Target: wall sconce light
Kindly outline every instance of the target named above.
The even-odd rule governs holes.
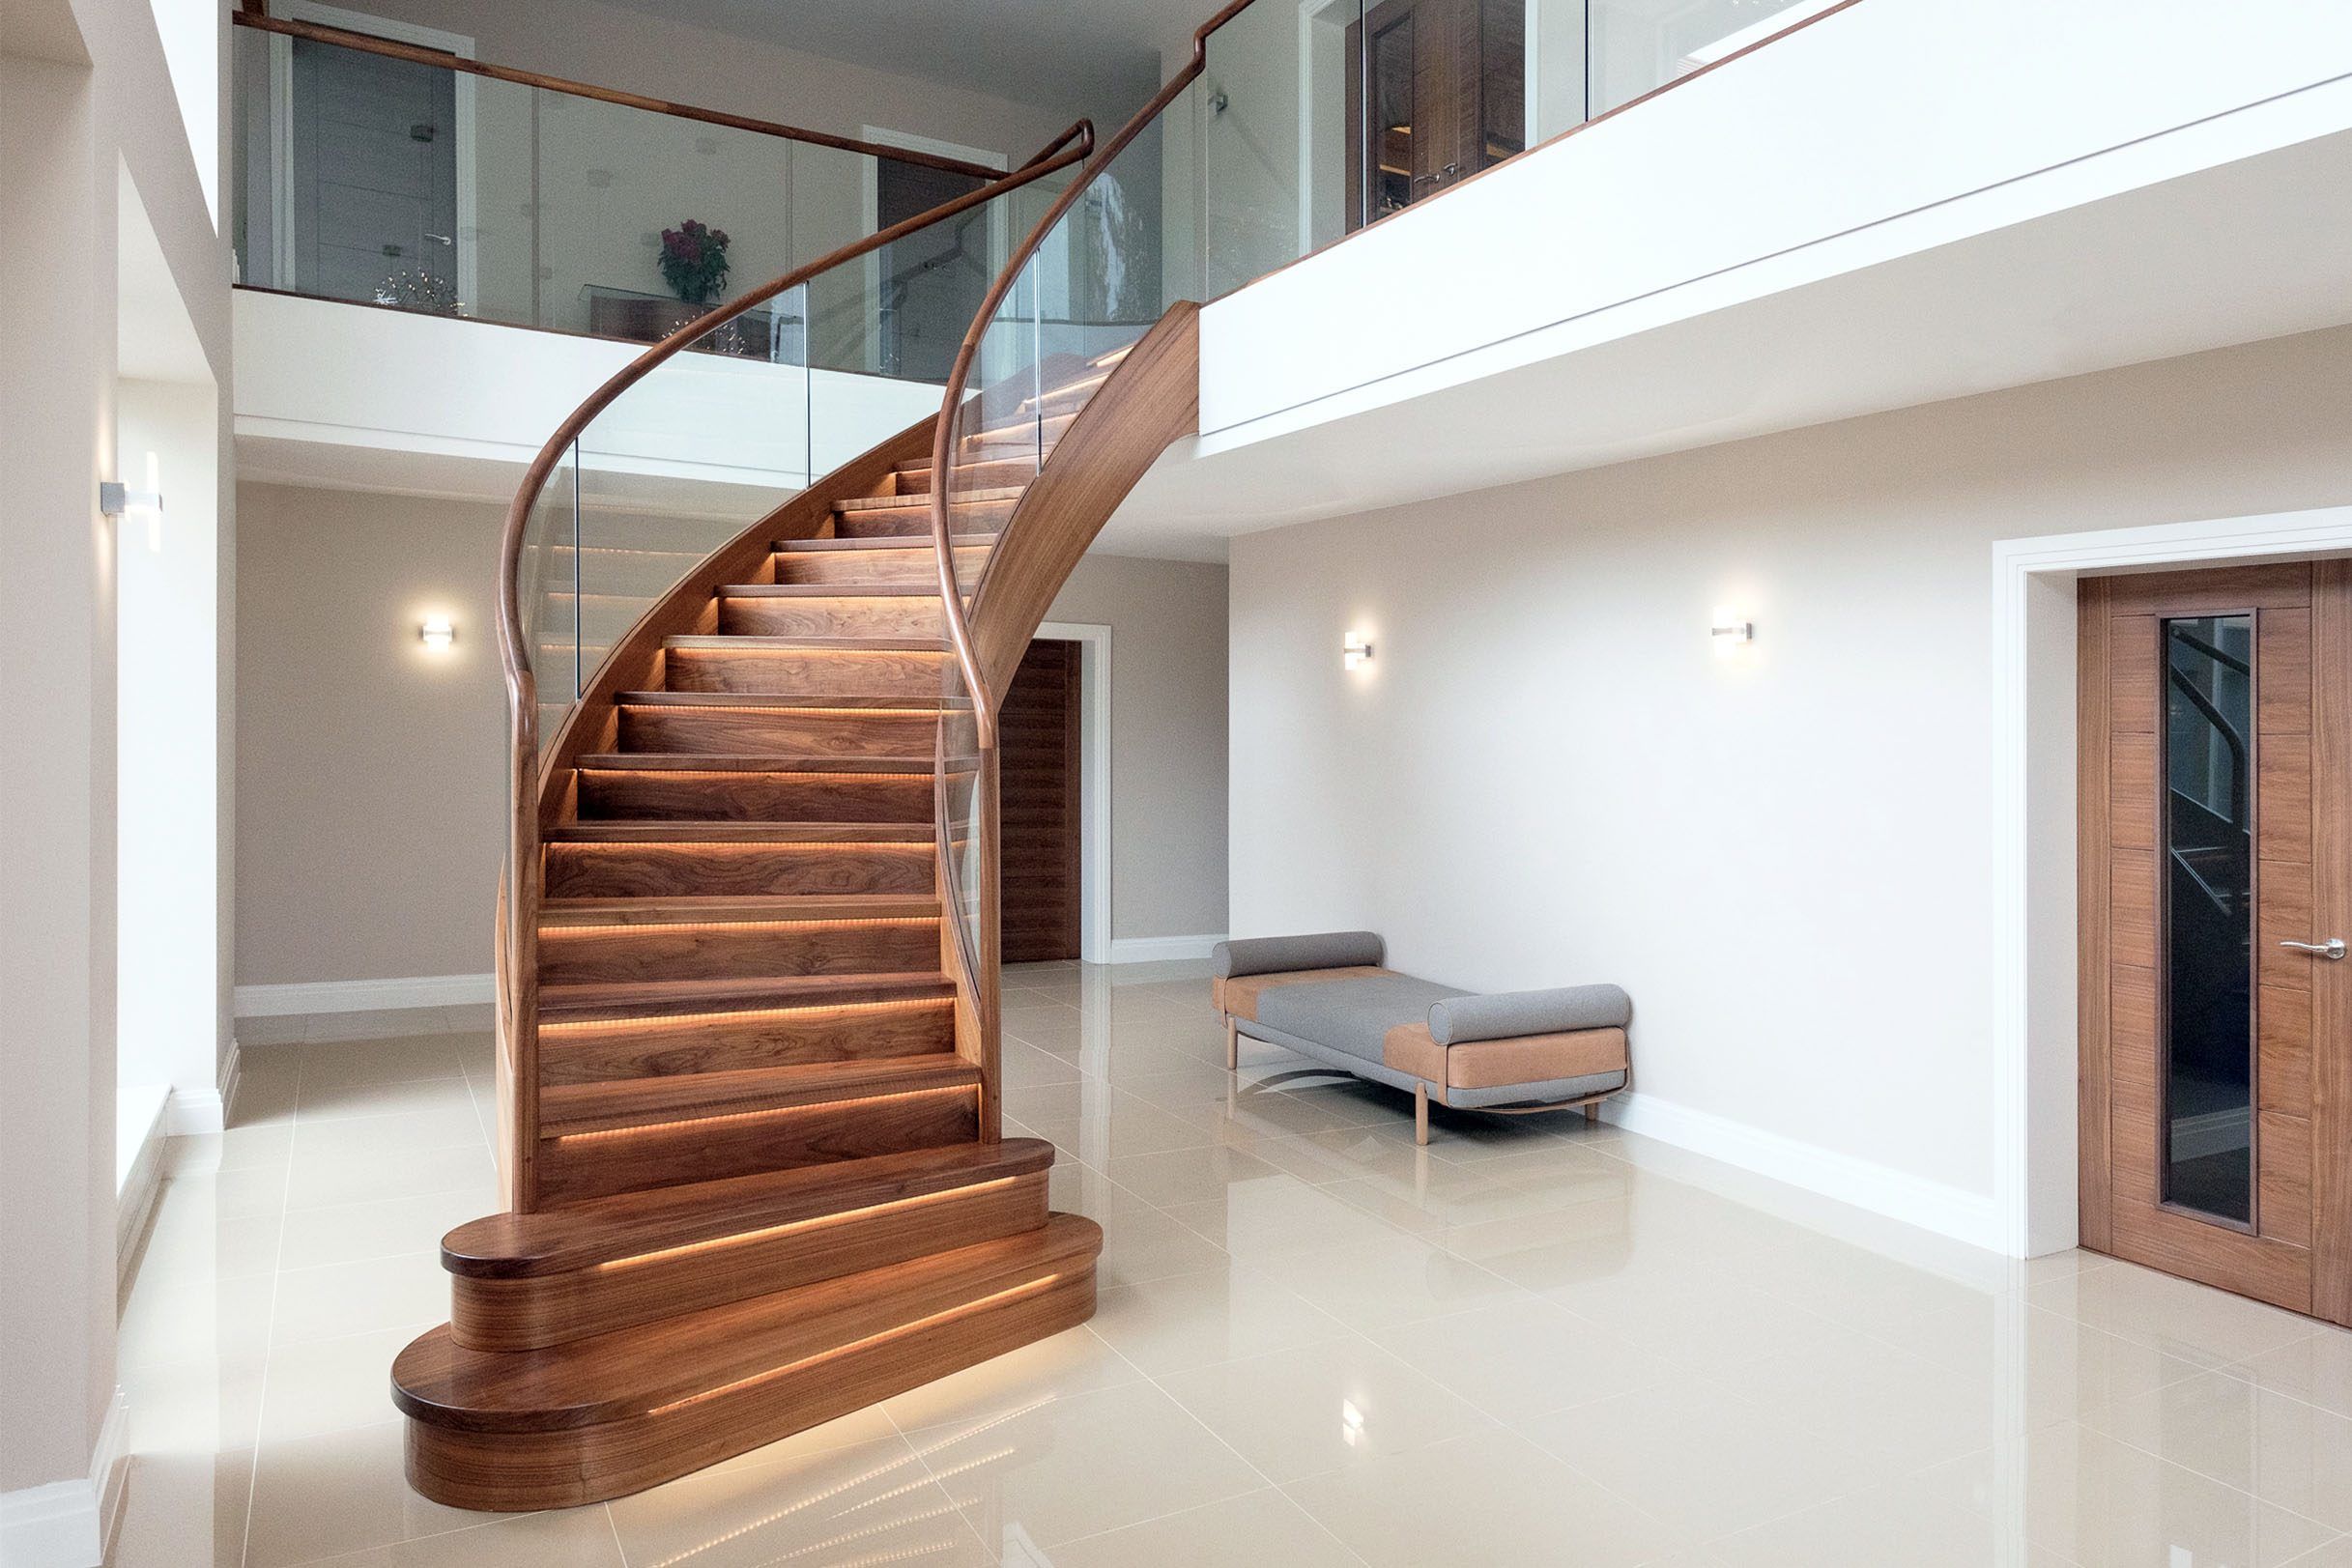
[[[448,616],[435,615],[424,619],[419,628],[419,639],[427,649],[438,652],[445,651],[452,645],[455,637],[454,626]]]
[[[1373,645],[1358,632],[1352,631],[1345,634],[1343,641],[1343,670],[1355,670],[1374,657]]]
[[[163,504],[160,490],[158,454],[151,451],[146,454],[146,490],[130,491],[120,481],[100,482],[100,507],[102,514],[115,518],[143,517],[147,521],[149,550],[154,553],[160,552],[163,516]]]
[[[1365,1429],[1365,1418],[1361,1410],[1351,1401],[1343,1398],[1341,1406],[1341,1429],[1343,1441],[1351,1447],[1359,1444]]]
[[[1710,633],[1715,653],[1719,657],[1731,657],[1740,645],[1754,641],[1755,624],[1732,609],[1719,608],[1715,611]]]

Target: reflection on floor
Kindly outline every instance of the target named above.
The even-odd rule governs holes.
[[[326,1561],[360,1568],[927,1563],[1106,1568],[1254,1564],[2066,1565],[2352,1566],[2352,1335],[2164,1276],[2077,1253],[2018,1267],[1827,1206],[1582,1120],[1439,1118],[1429,1150],[1414,1149],[1407,1101],[1260,1051],[1229,1085],[1198,965],[1014,971],[1006,1006],[1009,1125],[1058,1143],[1055,1206],[1100,1217],[1108,1233],[1100,1313],[1093,1325],[720,1467],[605,1507],[503,1520],[438,1508],[406,1491],[386,1373],[396,1348],[445,1312],[438,1236],[492,1205],[486,1034],[250,1048],[236,1130],[182,1141],[123,1327],[122,1357],[137,1454],[117,1568],[267,1567]]]

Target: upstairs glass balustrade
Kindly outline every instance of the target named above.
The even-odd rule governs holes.
[[[629,101],[426,51],[240,14],[234,30],[235,244],[240,283],[310,297],[644,342],[656,342],[744,291],[981,185],[999,172],[965,163]],[[777,360],[939,383],[1007,250],[1017,218],[986,211],[860,258],[854,276],[817,291],[798,317],[761,306],[696,344],[702,354]],[[665,273],[665,231],[682,235],[689,221],[725,236],[726,277],[707,286],[690,264],[713,242],[701,234],[673,242],[678,275]]]

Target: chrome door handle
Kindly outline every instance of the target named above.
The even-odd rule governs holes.
[[[2290,940],[2282,941],[2280,945],[2285,949],[2304,953],[2333,960],[2343,960],[2347,955],[2347,945],[2345,940],[2338,938],[2320,943],[2309,943]]]

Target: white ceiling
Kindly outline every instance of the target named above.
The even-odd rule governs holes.
[[[622,5],[727,33],[1047,107],[1101,115],[1133,111],[1162,80],[1159,52],[1162,44],[1184,38],[1216,8],[1216,0],[617,0]]]
[[[2208,170],[1287,434],[1201,455],[1190,440],[1163,456],[1106,527],[1097,548],[1126,555],[1222,560],[1229,537],[1317,518],[1342,515],[2352,322],[2352,133],[2340,133]]]

